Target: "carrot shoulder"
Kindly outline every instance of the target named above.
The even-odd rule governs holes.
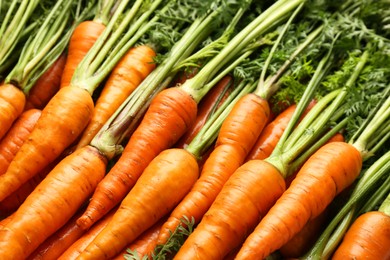
[[[42,170],[50,163],[56,159],[69,145],[75,141],[90,119],[93,109],[93,102],[92,98],[88,92],[82,88],[69,86],[65,88],[60,89],[43,110],[41,115],[35,127],[29,136],[28,140],[25,141],[9,166],[6,173],[0,176],[0,201],[1,201]]]
[[[32,109],[26,111],[22,113],[9,130],[0,143],[0,175],[5,173],[10,163],[19,149],[25,141],[31,132],[39,118],[41,114],[41,111],[37,109]]]
[[[23,92],[18,88],[11,84],[4,84],[0,86],[0,140],[2,139],[18,116],[23,112],[25,104],[26,98]]]
[[[77,145],[78,148],[88,145],[93,138],[105,123],[115,111],[126,99],[134,90],[150,73],[155,67],[155,63],[153,62],[153,58],[156,54],[152,48],[145,45],[140,45],[129,50],[122,58],[114,68],[96,102],[94,111],[90,122],[84,131]]]
[[[197,162],[193,155],[182,149],[169,149],[162,152],[150,163],[126,197],[123,201],[111,220],[107,225],[80,255],[79,259],[105,259],[113,257],[120,253],[124,247],[133,241],[146,230],[155,224],[175,206],[186,194],[197,179],[199,174]]]
[[[66,223],[75,213],[93,191],[97,184],[103,177],[106,169],[107,159],[103,156],[93,147],[88,146],[74,152],[59,163],[37,187],[13,215],[11,219],[0,232],[0,259],[24,259],[29,255],[46,239]]]
[[[351,184],[359,174],[362,166],[362,158],[360,152],[352,145],[342,142],[332,142],[323,146],[314,153],[305,163],[299,171],[296,177],[288,188],[248,237],[237,255],[237,259],[253,259],[251,258],[263,259],[281,247],[303,228],[306,223],[320,214],[327,207],[337,194]]]
[[[186,130],[191,126],[195,119],[197,108],[196,103],[191,96],[179,88],[168,88],[157,95],[152,101],[141,123],[130,138],[120,158],[106,176],[99,184],[93,195],[85,213],[78,221],[79,225],[86,229],[99,219],[122,200],[133,186],[148,164],[162,151],[172,146]]]

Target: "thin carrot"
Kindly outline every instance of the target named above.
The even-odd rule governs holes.
[[[76,69],[79,64],[96,41],[106,27],[103,23],[96,21],[84,21],[77,26],[72,35],[69,44],[67,57],[64,69],[61,78],[61,82],[60,87],[62,88],[70,85],[71,80]]]
[[[5,173],[10,163],[19,149],[25,141],[37,122],[41,114],[41,111],[37,109],[32,109],[26,111],[22,113],[1,141],[0,144],[0,175]]]
[[[199,131],[205,123],[211,112],[219,107],[220,104],[223,103],[227,96],[230,92],[229,90],[233,79],[229,74],[219,81],[207,95],[201,101],[198,106],[199,108],[195,122],[191,127],[180,139],[174,146],[178,148],[182,148],[189,144]]]
[[[26,101],[25,110],[33,108],[43,109],[49,101],[55,94],[59,89],[61,76],[64,69],[66,57],[65,53],[62,53],[47,71],[41,75],[41,76],[30,90]]]
[[[133,241],[141,234],[157,222],[172,209],[185,195],[199,176],[198,167],[195,157],[185,150],[172,148],[162,152],[152,160],[129,193],[123,201],[111,220],[107,225],[87,247],[80,256],[79,259],[105,259],[113,257],[120,253],[125,246]]]
[[[103,177],[105,173],[107,163],[107,159],[91,146],[87,146],[74,152],[62,160],[36,188],[12,216],[12,220],[8,223],[4,229],[0,230],[0,258],[5,259],[9,258],[14,259],[24,259],[29,255],[46,239],[66,223],[75,213],[92,193],[97,184]]]
[[[63,151],[67,147],[75,140],[87,124],[92,114],[93,108],[93,101],[89,93],[82,88],[69,86],[70,87],[63,88],[52,98],[43,111],[35,127],[10,164],[6,173],[0,176],[0,202],[39,172],[50,163],[56,159]],[[49,140],[56,140],[54,143]]]
[[[65,225],[42,243],[28,258],[30,260],[45,260],[57,259],[63,252],[86,232],[83,230],[76,224],[76,220],[82,212],[78,211]]]
[[[18,88],[11,84],[5,84],[0,86],[0,120],[1,124],[0,129],[0,141],[3,137],[11,127],[13,123],[19,115],[23,112],[25,104],[26,99],[24,93]]]
[[[84,215],[80,218],[78,222],[80,226],[86,229],[107,212],[122,199],[136,182],[142,172],[153,158],[162,150],[173,145],[184,132],[192,125],[195,120],[197,110],[195,101],[182,90],[179,88],[168,88],[157,95],[152,102],[140,125],[130,138],[120,158],[115,164],[106,177],[100,182]],[[183,101],[178,104],[178,100]]]
[[[96,102],[94,111],[90,122],[84,131],[78,143],[77,148],[83,147],[89,143],[109,118],[142,81],[156,66],[153,60],[156,54],[152,48],[146,45],[140,45],[129,50],[122,58],[114,68]]]

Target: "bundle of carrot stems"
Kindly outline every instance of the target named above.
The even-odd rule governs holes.
[[[227,0],[119,0],[59,0],[8,0],[0,2],[0,259],[247,259],[390,259],[390,3],[385,0],[358,0],[336,1],[303,0],[245,1]]]

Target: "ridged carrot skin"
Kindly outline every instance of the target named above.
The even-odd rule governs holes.
[[[101,23],[93,21],[83,21],[77,26],[72,35],[69,44],[67,58],[65,66],[63,73],[61,77],[61,83],[60,87],[62,88],[66,86],[69,86],[74,73],[77,67],[82,60],[101,34],[105,28],[105,25]]]
[[[162,151],[172,146],[194,122],[196,117],[197,105],[193,98],[184,91],[179,88],[168,88],[159,93],[152,101],[149,108],[140,124],[129,140],[120,158],[99,185],[94,193],[85,213],[79,220],[78,223],[82,228],[87,229],[122,200],[133,186],[148,164]]]
[[[319,149],[306,161],[289,187],[278,200],[263,219],[259,223],[256,228],[248,237],[237,255],[236,259],[263,259],[282,246],[301,230],[308,221],[318,216],[331,202],[335,196],[351,184],[358,176],[361,170],[362,164],[362,158],[360,152],[352,145],[342,142],[332,142],[323,146]]]
[[[41,111],[37,109],[31,109],[22,113],[14,123],[7,133],[0,142],[0,176],[6,172],[9,165],[18,151],[29,135],[33,129],[39,118],[41,114]]]
[[[194,156],[185,150],[173,148],[165,150],[152,160],[129,193],[123,201],[110,222],[88,246],[80,256],[79,259],[109,259],[115,256],[123,250],[127,245],[133,241],[146,230],[156,223],[179,203],[180,200],[187,194],[199,175],[197,162]]]
[[[25,259],[46,239],[65,224],[75,213],[92,193],[98,183],[103,177],[105,173],[107,163],[107,159],[97,151],[94,147],[88,146],[76,151],[62,160],[36,188],[19,208],[12,216],[12,220],[0,232],[0,259]]]
[[[24,93],[20,89],[15,86],[11,84],[2,84],[0,87],[0,141],[11,127],[13,123],[19,116],[23,112],[26,100]]]
[[[253,160],[244,164],[237,169],[225,184],[213,203],[191,235],[187,239],[173,259],[203,259],[222,259],[233,249],[241,244],[249,232],[255,227],[258,222],[281,195],[285,189],[284,180],[279,172],[273,165],[261,160]]]
[[[378,211],[371,211],[373,212],[368,212],[358,217],[351,226],[345,235],[342,242],[331,258],[335,260],[354,259],[358,260],[363,259],[385,260],[390,259],[390,216]]]
[[[173,211],[167,221],[163,226],[158,239],[158,244],[164,244],[167,240],[170,234],[179,224],[182,217],[186,216],[190,218],[194,217],[196,223],[198,223],[213,202],[227,180],[244,161],[247,154],[260,134],[266,123],[270,112],[267,101],[254,94],[249,94],[244,96],[237,102],[223,123],[216,143],[216,147],[211,153],[204,165],[199,179],[189,193]]]
[[[26,182],[45,168],[49,164],[53,161],[71,144],[75,141],[87,124],[92,114],[93,108],[93,100],[89,93],[85,90],[78,87],[69,86],[61,89],[56,94],[42,111],[42,113],[36,125],[26,141],[23,144],[8,167],[7,172],[0,176],[0,202]]]
[[[62,53],[59,57],[48,70],[44,73],[42,75],[31,89],[27,97],[25,108],[27,110],[32,108],[43,109],[49,101],[55,94],[59,90],[60,86],[61,78],[65,65],[66,59],[66,55]]]
[[[146,45],[140,45],[129,50],[122,58],[114,68],[96,102],[94,111],[90,122],[84,131],[79,141],[76,149],[88,145],[93,138],[104,124],[125,100],[146,77],[151,73],[155,66],[153,59],[156,55],[155,51],[150,47]]]

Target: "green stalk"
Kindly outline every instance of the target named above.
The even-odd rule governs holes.
[[[99,0],[98,4],[98,8],[96,9],[96,13],[94,19],[92,20],[98,23],[105,24],[106,24],[109,22],[111,15],[111,11],[113,7],[116,2],[115,0]]]
[[[205,84],[212,79],[217,72],[226,64],[231,61],[234,57],[252,41],[260,36],[261,34],[270,29],[270,25],[271,25],[282,16],[284,16],[304,1],[300,0],[294,0],[288,1],[284,0],[280,0],[266,10],[242,30],[221,50],[217,56],[216,56],[201,69],[196,76],[186,81],[181,87],[194,98],[197,103],[201,100],[204,95],[209,91],[210,86],[205,87]]]
[[[390,151],[382,156],[366,170],[356,185],[350,197],[347,202],[329,224],[325,230],[321,235],[314,246],[311,249],[304,257],[304,259],[327,259],[333,252],[339,243],[355,216],[353,208],[371,189],[385,176],[390,172]]]

